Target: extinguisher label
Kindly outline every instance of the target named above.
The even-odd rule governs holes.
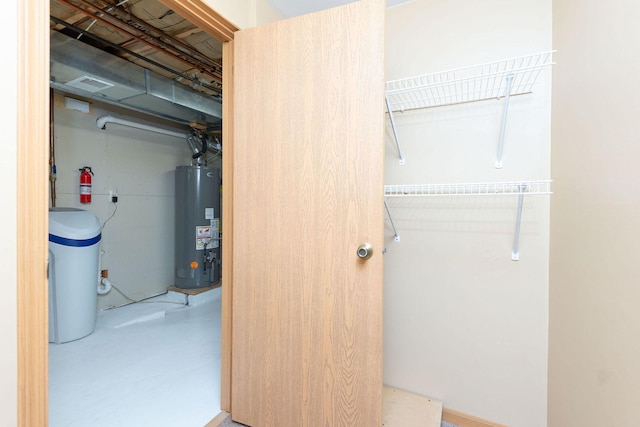
[[[209,226],[196,226],[196,250],[204,250],[205,243],[208,248],[214,248],[211,244],[212,240],[212,228]]]
[[[91,193],[91,184],[81,184],[80,187],[80,194],[83,195],[90,195]]]

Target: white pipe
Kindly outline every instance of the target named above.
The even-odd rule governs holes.
[[[106,125],[109,123],[112,123],[135,128],[174,137],[184,139],[189,135],[185,133],[181,133],[156,127],[118,118],[110,115],[101,117],[96,120],[96,124],[99,129],[106,129]]]
[[[99,284],[98,283],[97,293],[100,295],[104,295],[108,293],[111,289],[112,288],[112,284],[108,279],[103,277],[102,279],[101,277]]]

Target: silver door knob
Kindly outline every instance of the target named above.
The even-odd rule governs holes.
[[[372,246],[368,243],[363,243],[358,247],[357,252],[358,257],[364,260],[366,260],[370,258],[373,254],[373,250]]]

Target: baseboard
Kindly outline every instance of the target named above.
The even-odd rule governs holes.
[[[217,415],[214,419],[207,423],[204,427],[217,427],[219,426],[227,420],[231,415],[230,413],[223,411]]]
[[[447,408],[443,408],[442,417],[442,421],[445,421],[454,424],[459,427],[507,427],[507,426],[493,422],[485,420],[480,418]]]
[[[505,425],[482,419],[480,418],[447,408],[443,408],[442,413],[442,421],[445,421],[454,424],[459,427],[508,427]],[[203,427],[218,427],[228,419],[232,414],[223,411]]]

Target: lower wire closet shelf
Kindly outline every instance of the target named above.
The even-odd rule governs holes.
[[[387,200],[390,197],[420,197],[465,196],[518,196],[517,212],[512,255],[512,260],[519,261],[519,240],[523,201],[525,195],[551,195],[551,180],[539,180],[534,181],[489,182],[475,183],[426,184],[392,185],[384,185],[384,197],[385,208],[394,232],[394,240],[398,242],[400,238],[393,220]]]

